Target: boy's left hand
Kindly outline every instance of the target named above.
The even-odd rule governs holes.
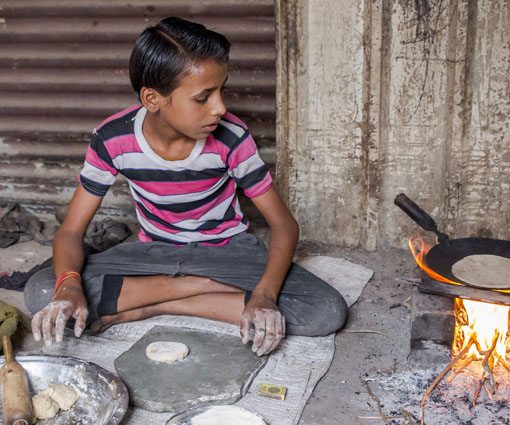
[[[241,317],[240,326],[240,331],[242,339],[242,343],[245,344],[249,341],[249,329],[253,326],[255,330],[255,335],[252,347],[252,351],[261,356],[269,353],[276,348],[285,335],[285,318],[281,313],[274,300],[268,297],[260,296],[253,294],[247,304]]]

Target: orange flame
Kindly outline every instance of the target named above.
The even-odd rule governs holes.
[[[505,358],[506,349],[505,342],[508,330],[509,306],[469,300],[463,300],[456,298],[455,303],[462,303],[467,315],[468,323],[463,324],[456,320],[456,326],[455,339],[460,338],[464,345],[470,338],[472,334],[476,334],[476,339],[482,351],[488,351],[492,345],[494,338],[497,332],[499,336],[496,343],[495,352],[499,354],[501,358]],[[473,344],[466,356],[474,354],[479,358],[484,357]],[[459,344],[454,339],[453,346],[454,351]],[[463,307],[458,305],[457,309]]]
[[[495,350],[502,358],[505,358],[506,348],[505,343],[509,327],[509,319],[510,307],[501,305],[455,298],[456,312],[464,311],[467,316],[460,320],[456,316],[455,335],[452,348],[453,355],[456,351],[460,351],[463,347],[470,339],[471,335],[475,334],[478,344],[482,351],[486,351],[490,349],[495,335],[499,333]],[[436,272],[424,264],[424,257],[432,247],[424,242],[423,238],[420,237],[416,238],[409,238],[409,245],[413,255],[418,265],[432,278],[438,281],[464,286],[463,284],[446,278]],[[483,358],[483,353],[478,352],[477,347],[473,344],[466,356],[473,355],[480,359]],[[500,290],[497,292],[510,292],[507,290]]]
[[[432,269],[425,265],[423,260],[424,256],[428,253],[432,246],[426,244],[422,238],[419,237],[416,239],[409,238],[409,245],[416,262],[430,277],[438,281],[444,282],[457,285],[462,285],[461,283],[450,280],[444,277],[436,272]],[[419,249],[418,251],[415,245],[415,242],[419,243]]]

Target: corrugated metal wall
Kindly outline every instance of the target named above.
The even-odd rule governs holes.
[[[248,124],[266,161],[274,167],[275,159],[275,29],[273,0],[178,0],[128,1],[76,0],[68,1],[46,0],[3,0],[0,4],[0,202],[13,201],[27,205],[42,213],[51,211],[55,205],[67,203],[77,183],[76,177],[80,170],[90,133],[105,117],[135,103],[129,83],[127,64],[134,41],[144,28],[166,16],[178,16],[199,22],[226,35],[232,44],[229,78],[225,99],[228,109],[238,115]],[[125,212],[133,208],[124,182],[119,181],[102,204],[108,212]]]

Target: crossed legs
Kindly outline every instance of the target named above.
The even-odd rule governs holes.
[[[191,315],[221,321],[238,324],[244,308],[244,302],[245,292],[241,289],[206,278],[197,276],[183,276],[173,277],[165,275],[158,275],[154,276],[124,276],[122,286],[117,302],[115,314],[102,316],[92,324],[92,331],[103,331],[114,324],[144,319],[163,314]]]

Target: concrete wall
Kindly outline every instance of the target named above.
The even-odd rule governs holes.
[[[510,239],[510,2],[502,0],[366,0],[354,2],[347,0],[277,0],[278,44],[277,151],[279,188],[301,225],[303,239],[374,249],[381,245],[404,246],[409,235],[419,232],[419,228],[392,203],[396,195],[403,191],[433,215],[442,230],[454,237],[480,236]]]

